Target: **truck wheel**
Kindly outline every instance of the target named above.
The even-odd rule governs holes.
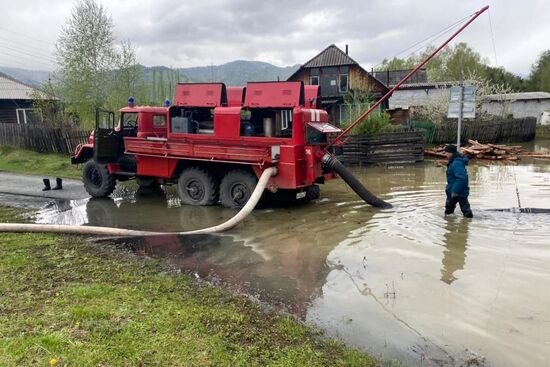
[[[307,201],[311,201],[314,200],[319,199],[320,195],[320,187],[317,185],[313,185],[309,187],[308,187],[306,191],[306,197],[305,197]]]
[[[107,165],[98,163],[93,160],[88,160],[83,167],[83,180],[85,189],[91,196],[100,198],[109,196],[113,192],[116,185],[116,178],[107,171]]]
[[[236,209],[241,208],[248,202],[255,188],[258,181],[257,177],[250,172],[240,169],[236,169],[228,172],[222,179],[220,189],[220,199],[223,206]]]
[[[178,192],[182,203],[190,205],[213,205],[217,203],[218,199],[218,184],[212,175],[206,170],[196,167],[184,169],[178,180]]]
[[[139,186],[141,188],[149,188],[151,189],[159,187],[158,181],[153,177],[141,176],[137,176],[136,178],[136,182]]]

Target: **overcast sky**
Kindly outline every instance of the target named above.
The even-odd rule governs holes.
[[[550,0],[450,0],[351,0],[345,1],[299,0],[203,0],[199,1],[179,0],[140,1],[136,0],[99,0],[111,14],[115,27],[114,32],[117,39],[130,39],[136,49],[139,62],[145,65],[161,65],[180,67],[215,65],[239,59],[265,61],[281,66],[304,63],[332,42],[342,48],[348,43],[350,56],[367,69],[447,27],[485,5],[490,5],[490,10],[475,21],[457,40],[467,42],[493,65],[499,65],[517,74],[528,75],[531,65],[542,51],[550,48]],[[22,1],[0,0],[0,65],[36,69],[53,69],[55,61],[52,52],[61,28],[70,14],[74,0],[26,0]],[[496,59],[491,38],[490,18],[495,41]],[[399,56],[408,56],[410,50]]]

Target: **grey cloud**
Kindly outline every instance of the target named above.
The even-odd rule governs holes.
[[[184,1],[164,0],[147,2],[127,0],[110,1],[100,0],[112,14],[117,39],[130,39],[137,49],[140,62],[147,65],[191,66],[223,63],[238,59],[260,60],[282,65],[291,65],[305,62],[328,45],[334,43],[341,47],[349,43],[351,56],[365,67],[373,66],[480,8],[483,4],[476,0],[451,1],[433,0],[348,0],[344,1],[308,0],[255,1],[251,0],[220,0]],[[525,3],[513,0],[489,0],[499,64],[516,73],[528,74],[530,66],[540,52],[549,47],[550,24],[546,19],[550,6],[548,0],[533,0]],[[60,0],[49,6],[38,0],[29,0],[16,7],[9,0],[0,0],[3,9],[9,9],[0,15],[0,23],[15,31],[54,42],[63,21],[69,14],[73,4],[71,0]],[[491,38],[488,15],[484,15],[456,40],[467,42],[492,62],[495,58]],[[8,61],[0,53],[0,64]],[[5,35],[0,28],[0,37]]]

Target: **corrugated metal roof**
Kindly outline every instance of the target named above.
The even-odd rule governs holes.
[[[323,67],[330,66],[353,65],[357,65],[359,64],[355,61],[344,52],[333,44],[329,46],[316,56],[304,64],[301,68],[306,68]]]
[[[533,100],[550,99],[550,93],[546,92],[523,92],[519,93],[499,94],[487,95],[484,99],[492,101],[513,100]]]
[[[0,73],[0,99],[8,99],[27,100],[31,99],[32,94],[35,89],[3,73]]]
[[[412,83],[407,83],[403,84],[398,88],[401,89],[416,89],[437,88],[447,88],[455,85],[459,85],[459,82],[453,81],[447,81],[443,82],[434,82]]]

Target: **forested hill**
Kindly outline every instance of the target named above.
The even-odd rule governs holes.
[[[182,81],[187,80],[197,82],[204,82],[217,81],[222,82],[229,86],[245,85],[247,81],[255,81],[282,80],[286,80],[292,73],[298,69],[299,65],[284,67],[279,67],[266,62],[238,60],[226,64],[186,68],[178,68]],[[144,79],[148,80],[154,69],[159,71],[163,70],[166,71],[167,67],[144,67]]]
[[[266,62],[238,60],[226,64],[218,65],[184,68],[171,69],[164,66],[142,67],[143,79],[147,81],[153,80],[153,73],[164,74],[171,72],[179,72],[179,77],[180,81],[204,82],[217,81],[224,82],[227,86],[236,85],[245,85],[247,81],[253,81],[282,80],[286,80],[292,73],[298,69],[299,65],[283,67],[279,67]],[[39,86],[49,78],[52,74],[51,72],[39,70],[28,70],[24,69],[0,66],[0,71],[28,84]]]

